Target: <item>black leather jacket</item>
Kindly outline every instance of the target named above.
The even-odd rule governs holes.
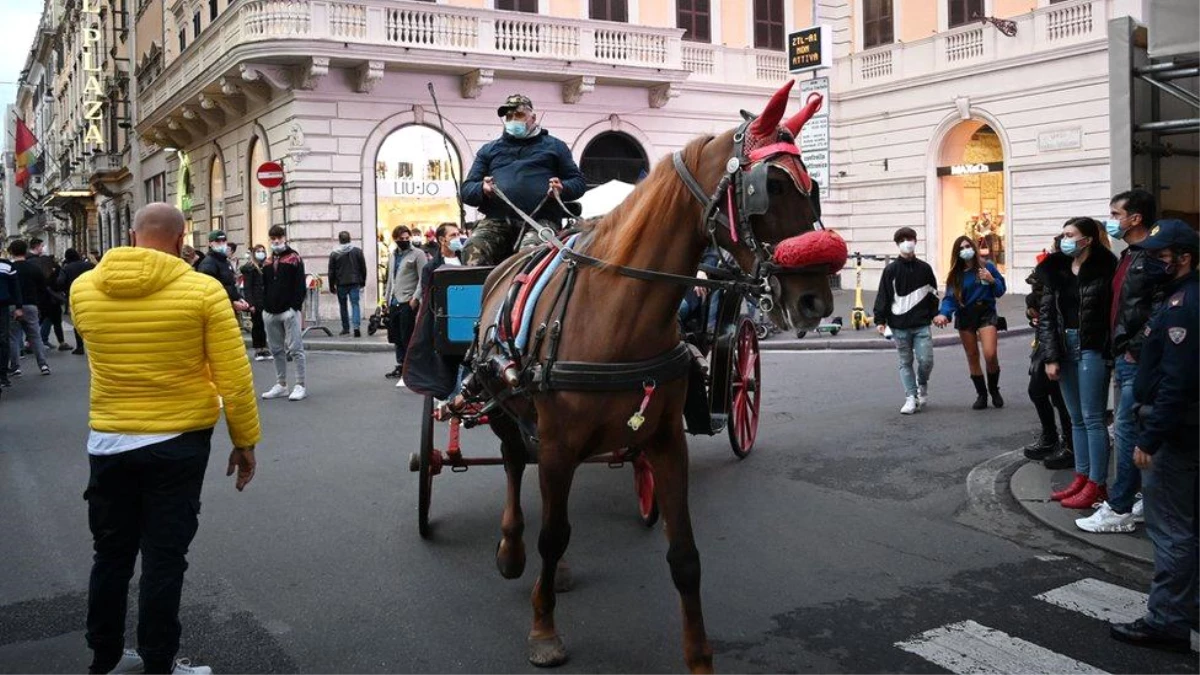
[[[1079,326],[1081,349],[1098,351],[1110,357],[1109,320],[1112,302],[1112,282],[1117,264],[1116,256],[1101,246],[1095,246],[1081,267],[1078,278],[1079,290]],[[1068,284],[1077,283],[1071,268],[1072,259],[1062,254],[1055,254],[1042,263],[1044,287],[1041,302],[1037,335],[1044,363],[1060,363],[1064,354],[1063,323],[1059,307],[1059,295]]]
[[[1144,338],[1143,331],[1152,314],[1153,302],[1157,289],[1155,285],[1146,278],[1144,265],[1148,255],[1145,250],[1135,245],[1126,249],[1122,254],[1122,260],[1130,257],[1130,264],[1120,291],[1116,325],[1112,332],[1112,343],[1114,354],[1131,353],[1135,358],[1139,355]]]

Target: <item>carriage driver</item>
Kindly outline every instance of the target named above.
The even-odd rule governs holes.
[[[463,252],[466,265],[496,265],[512,254],[525,223],[493,192],[498,184],[507,197],[521,210],[536,219],[560,217],[552,200],[538,213],[534,213],[549,193],[556,192],[563,202],[578,199],[587,189],[586,183],[566,144],[541,128],[531,100],[523,94],[510,95],[497,111],[504,122],[504,130],[500,138],[490,142],[480,149],[461,189],[462,202],[480,209],[485,218],[476,224],[474,232]],[[536,233],[526,231],[522,246],[536,243]]]

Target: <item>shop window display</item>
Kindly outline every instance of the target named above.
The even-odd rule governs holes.
[[[1001,141],[993,129],[981,122],[966,122],[948,136],[942,156],[945,166],[938,167],[937,173],[941,182],[941,245],[943,251],[949,251],[955,238],[961,235],[969,236],[976,244],[980,255],[997,266],[1002,272],[1007,271],[1008,235],[1005,208],[1004,156]]]

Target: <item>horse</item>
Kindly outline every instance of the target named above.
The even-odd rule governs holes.
[[[624,202],[602,218],[582,225],[587,255],[568,256],[568,263],[555,269],[533,312],[533,323],[545,337],[523,358],[534,363],[646,364],[680,346],[676,312],[689,281],[695,281],[703,251],[713,242],[733,255],[742,277],[755,283],[772,320],[783,330],[812,330],[834,310],[829,275],[845,264],[845,243],[831,231],[814,229],[819,217],[811,183],[794,144],[801,127],[820,105],[819,96],[782,124],[791,83],[777,91],[758,117],[743,111],[743,124],[718,135],[695,138],[674,156],[661,160]],[[520,487],[529,452],[537,455],[543,521],[537,545],[543,564],[532,591],[533,619],[528,641],[530,663],[549,668],[567,661],[566,646],[555,628],[556,576],[571,534],[567,503],[575,471],[587,457],[624,449],[645,454],[654,472],[656,497],[665,527],[671,576],[681,598],[685,663],[692,672],[712,672],[712,649],[706,636],[700,597],[701,568],[688,508],[688,458],[683,411],[686,379],[677,378],[613,391],[584,391],[550,387],[521,396],[503,396],[517,384],[517,377],[497,377],[483,356],[494,351],[495,320],[527,256],[516,255],[495,268],[485,283],[472,367],[491,395],[504,398],[504,414],[490,414],[488,422],[500,440],[508,486],[495,562],[503,578],[520,578],[526,565]],[[830,250],[835,249],[823,264],[804,264],[814,249]]]

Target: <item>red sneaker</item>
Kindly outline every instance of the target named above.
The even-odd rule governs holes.
[[[1051,494],[1052,501],[1060,501],[1073,496],[1084,488],[1088,481],[1087,477],[1082,474],[1076,473],[1074,478],[1070,485],[1064,489]]]
[[[1065,508],[1074,509],[1083,509],[1090,508],[1100,497],[1101,491],[1105,489],[1089,479],[1083,489],[1061,501],[1061,505]]]

